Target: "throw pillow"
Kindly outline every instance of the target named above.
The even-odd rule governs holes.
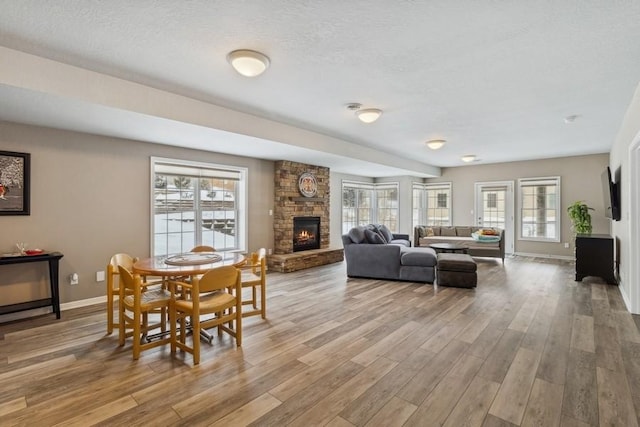
[[[379,232],[386,241],[387,243],[392,241],[393,239],[393,235],[386,225],[382,224],[378,226],[378,230]]]
[[[441,236],[456,236],[456,231],[455,227],[441,227]]]
[[[418,238],[425,237],[425,227],[419,226],[416,227],[416,233],[417,231]]]
[[[457,236],[464,237],[471,237],[471,228],[469,227],[458,227],[457,226],[456,231]]]
[[[364,228],[360,227],[353,227],[348,233],[348,234],[351,239],[353,243],[361,243],[365,242],[366,238],[364,230]]]
[[[431,237],[435,235],[434,230],[432,227],[425,227],[424,234],[424,236],[429,237]]]
[[[366,229],[365,232],[366,239],[368,243],[373,244],[384,244],[386,243],[380,235],[374,231],[370,229]]]

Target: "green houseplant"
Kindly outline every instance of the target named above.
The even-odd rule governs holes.
[[[589,210],[594,210],[582,201],[577,201],[572,204],[567,209],[569,217],[572,222],[572,228],[576,234],[589,234],[592,232],[591,215],[589,214]]]

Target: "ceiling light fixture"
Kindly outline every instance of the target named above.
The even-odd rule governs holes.
[[[239,74],[248,77],[254,77],[260,75],[270,66],[270,59],[262,53],[250,50],[236,50],[229,53],[227,56],[228,61]]]
[[[564,122],[568,124],[574,123],[576,120],[580,118],[580,115],[569,115],[564,118]]]
[[[426,142],[427,146],[431,149],[433,150],[437,150],[443,147],[446,141],[441,139],[433,139],[435,140],[430,140]]]
[[[461,160],[466,163],[473,162],[476,158],[476,156],[471,154],[469,155],[465,155],[461,157]]]
[[[356,114],[359,119],[360,120],[365,123],[372,123],[376,121],[382,114],[382,110],[373,108],[367,109],[361,109],[356,111]]]

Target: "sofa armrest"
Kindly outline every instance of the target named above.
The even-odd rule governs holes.
[[[409,234],[402,234],[392,233],[393,239],[399,239],[410,240]]]

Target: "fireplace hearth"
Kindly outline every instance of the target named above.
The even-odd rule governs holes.
[[[320,217],[293,217],[293,251],[295,252],[320,248]]]

